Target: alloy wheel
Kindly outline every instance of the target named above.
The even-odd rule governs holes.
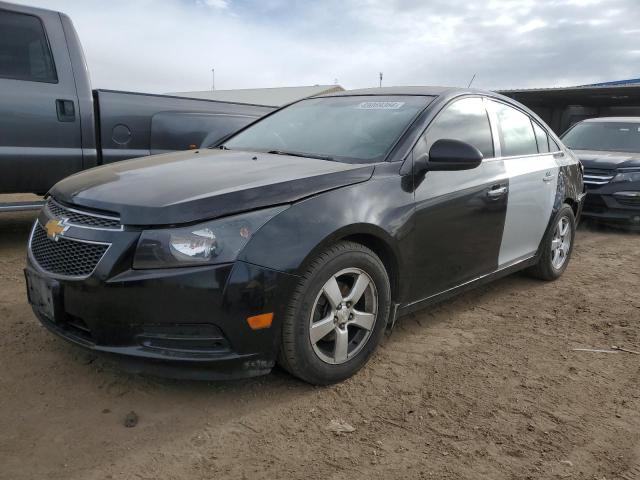
[[[559,220],[555,227],[551,244],[551,259],[552,265],[557,271],[564,265],[567,260],[571,245],[571,224],[569,220],[566,216],[562,216]]]
[[[310,342],[316,355],[323,361],[330,364],[342,364],[355,356],[362,349],[369,339],[374,328],[378,312],[378,295],[376,287],[370,276],[360,268],[349,268],[340,271],[327,280],[316,297],[311,313],[309,333]]]

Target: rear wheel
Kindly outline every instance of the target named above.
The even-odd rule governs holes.
[[[541,250],[537,264],[532,267],[528,272],[534,277],[549,281],[554,280],[560,277],[567,267],[572,253],[575,233],[575,217],[572,208],[565,203],[557,214],[551,227],[542,242],[541,246]]]
[[[381,340],[389,314],[390,302],[390,286],[387,273],[380,259],[368,248],[353,242],[341,242],[325,250],[312,261],[293,292],[283,323],[281,348],[279,358],[280,365],[294,375],[310,383],[322,385],[338,382],[351,376],[364,365]]]

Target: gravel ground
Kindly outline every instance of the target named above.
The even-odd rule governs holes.
[[[369,364],[356,377],[329,388],[313,388],[277,371],[266,377],[237,382],[215,383],[173,381],[126,374],[111,364],[52,336],[39,326],[26,302],[22,270],[32,213],[2,214],[0,233],[0,479],[193,479],[234,478],[267,479],[292,478],[523,479],[527,478],[640,479],[640,354],[575,352],[573,348],[608,348],[613,344],[640,351],[640,235],[610,230],[580,228],[571,265],[559,281],[547,284],[517,274],[401,320]],[[136,426],[128,429],[123,423],[131,411],[139,418]],[[331,428],[347,423],[354,431],[336,434]]]

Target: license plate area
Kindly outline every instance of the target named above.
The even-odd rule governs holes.
[[[32,307],[51,321],[56,321],[56,313],[60,304],[61,299],[59,282],[39,275],[29,270],[25,270],[28,300]]]

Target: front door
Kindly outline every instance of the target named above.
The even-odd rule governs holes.
[[[43,193],[59,180],[82,169],[82,157],[80,123],[75,85],[65,37],[59,13],[42,11],[38,16],[20,12],[22,7],[16,6],[14,11],[0,9],[0,193],[29,192]]]
[[[413,302],[427,298],[497,270],[503,227],[506,215],[509,186],[503,162],[495,157],[493,138],[484,100],[478,97],[468,97],[452,102],[436,117],[414,149],[414,158],[429,150],[430,146],[439,139],[454,139],[464,141],[477,147],[483,154],[485,158],[480,166],[474,170],[445,172],[427,172],[422,179],[417,177],[415,187],[415,219],[414,270],[411,295]]]

